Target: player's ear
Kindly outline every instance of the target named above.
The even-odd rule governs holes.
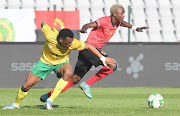
[[[61,42],[62,44],[63,40],[62,38],[61,38],[59,38],[59,42]]]
[[[57,40],[58,44],[60,44],[64,41],[63,40],[62,38],[58,38]]]
[[[116,13],[112,13],[112,16],[116,16]]]

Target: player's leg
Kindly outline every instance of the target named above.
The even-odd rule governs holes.
[[[43,94],[40,98],[41,103],[42,102],[46,102],[47,99],[51,96],[54,91],[54,89],[49,92],[45,94]],[[70,78],[68,83],[65,87],[61,92],[61,93],[65,91],[69,88],[75,85],[71,80],[71,78]],[[57,77],[60,78],[61,78],[60,69],[57,69]]]
[[[88,64],[88,66],[83,62],[79,59],[78,60],[76,64],[75,69],[73,76],[69,79],[69,81],[67,85],[62,91],[63,93],[65,91],[76,84],[79,83],[79,82],[82,78],[87,72],[88,71],[89,71],[92,65]],[[81,67],[81,69],[78,68]]]
[[[117,68],[117,66],[115,62],[111,63],[113,64],[108,64],[107,63],[108,67],[105,66],[100,69],[96,74],[86,81],[86,82],[89,86],[93,86],[91,85],[93,84],[97,81],[101,80],[102,79],[108,75],[114,72]]]
[[[91,69],[92,65],[91,63],[87,63],[87,62],[83,65],[85,66],[84,68],[82,67],[84,66],[76,65],[73,77],[72,76],[72,80],[74,83],[78,83],[89,70]],[[90,86],[88,85],[84,82],[82,83],[81,83],[79,87],[83,90],[84,94],[90,98],[92,98],[92,96],[90,90]]]
[[[83,72],[79,73],[81,72],[76,72],[76,69],[75,72],[72,77],[73,78],[70,78],[68,83],[65,88],[61,91],[61,93],[65,91],[79,82],[86,73]],[[40,97],[40,101],[43,102],[44,102],[51,96],[54,91],[54,89],[52,90],[48,93],[45,94]]]
[[[90,90],[90,86],[96,82],[96,81],[100,80],[110,74],[114,72],[115,71],[117,66],[116,65],[115,60],[110,64],[106,64],[109,66],[107,67],[105,66],[100,69],[95,75],[86,81],[81,83],[80,86],[82,88],[83,88],[84,93],[88,91],[89,95],[85,94],[86,95],[90,98],[92,98],[92,96]],[[102,63],[99,58],[90,52],[86,51],[86,53],[84,53],[84,54],[90,63],[94,65],[96,67],[102,64]],[[103,56],[104,55],[106,57],[108,57],[105,52],[99,50]]]
[[[34,85],[40,81],[40,80],[44,80],[47,75],[52,71],[51,67],[53,66],[46,64],[43,63],[39,60],[36,64],[31,70],[31,71],[28,75],[26,80],[22,87],[20,88],[16,98],[15,103],[12,104],[8,106],[3,107],[3,109],[11,109],[20,108],[19,103],[20,105],[20,103],[27,94],[29,89]]]
[[[20,107],[20,103],[26,95],[27,95],[30,88],[41,80],[41,78],[40,78],[32,73],[33,72],[30,72],[27,78],[25,83],[24,84],[19,90],[18,94],[17,95],[14,103],[8,106],[3,107],[2,109],[19,109]]]
[[[69,80],[68,84],[66,86],[61,92],[64,92],[65,91],[79,82],[85,74],[89,71],[92,66],[90,62],[87,61],[85,57],[80,53],[82,52],[79,52],[78,60],[75,66],[75,70],[73,75]],[[45,94],[40,97],[40,101],[43,102],[45,102],[52,94],[54,90],[54,89],[52,90],[48,93]],[[57,77],[61,77],[60,73],[57,73]]]
[[[114,72],[112,69],[105,66],[103,67],[92,77],[86,81],[81,83],[80,86],[80,87],[84,92],[87,97],[92,98],[92,97],[91,93],[90,88],[92,85],[93,84],[97,81],[98,81],[102,79],[108,75]],[[112,67],[114,67],[113,65]]]
[[[69,62],[65,62],[60,64],[59,64],[54,67],[53,71],[56,73],[57,77],[57,78],[61,78],[62,74],[61,76],[61,69],[60,71],[61,68],[60,67],[64,64]],[[40,100],[42,102],[46,102],[46,101],[52,94],[54,90],[54,89],[49,92],[45,94],[41,95]],[[71,83],[71,78],[70,78],[68,83],[67,85],[67,86],[70,85],[69,83]],[[62,93],[65,88],[61,91]]]
[[[88,71],[89,71],[92,66],[92,65],[97,66],[99,65],[100,61],[100,59],[95,55],[91,52],[87,50],[84,50],[80,52],[80,53],[82,57],[81,56],[81,61],[84,62],[85,68],[81,68],[83,67],[81,65],[77,66],[77,70],[78,68],[79,70],[79,74],[81,74],[80,72],[84,72],[85,75]],[[87,97],[92,98],[91,91],[90,92],[90,87],[87,83],[83,82],[82,82],[79,87],[83,90],[84,93]]]
[[[77,74],[79,75],[75,74],[71,77],[73,78],[70,78],[68,83],[65,87],[61,92],[61,93],[65,91],[76,84],[81,80],[81,76],[80,78],[79,74]],[[52,90],[48,93],[45,94],[40,97],[40,101],[42,102],[46,102],[47,99],[51,96],[54,91],[54,89]],[[72,80],[73,80],[73,81],[72,82]]]
[[[50,110],[54,109],[52,107],[52,103],[57,96],[58,96],[68,83],[70,76],[71,78],[72,72],[72,68],[70,64],[68,63],[66,63],[62,65],[59,69],[60,70],[58,70],[61,76],[60,80],[58,81],[51,96],[49,97],[45,103],[45,105],[46,109]]]

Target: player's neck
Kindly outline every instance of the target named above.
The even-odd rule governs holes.
[[[61,48],[65,49],[69,49],[61,44],[63,43],[59,43],[60,46],[63,46]]]
[[[116,17],[110,16],[111,18],[111,22],[113,26],[113,28],[116,24],[120,23],[114,18]]]

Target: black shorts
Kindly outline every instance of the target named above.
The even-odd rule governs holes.
[[[93,65],[96,67],[100,65],[100,61],[101,62],[99,57],[98,57],[94,54],[88,50],[86,48],[85,50],[79,51],[78,60],[75,67],[75,71],[74,71],[76,75],[78,72],[82,72],[87,73],[90,69],[92,66]],[[108,55],[103,51],[97,49],[103,56],[107,57]]]

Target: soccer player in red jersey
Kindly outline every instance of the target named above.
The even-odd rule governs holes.
[[[124,21],[123,20],[125,16],[125,14],[124,16],[125,11],[122,5],[117,4],[113,4],[110,10],[111,15],[110,16],[106,16],[98,19],[94,22],[89,23],[84,25],[80,31],[82,33],[86,33],[87,29],[89,28],[93,28],[88,37],[86,43],[92,45],[98,49],[105,57],[109,57],[107,54],[102,51],[101,50],[102,47],[107,44],[107,43],[111,38],[114,34],[119,25],[120,26],[131,28],[139,32],[141,32],[145,29],[148,29],[148,27],[137,27],[130,24]],[[73,86],[79,82],[83,77],[90,69],[93,65],[96,67],[102,64],[98,57],[94,55],[94,54],[87,50],[83,50],[79,52],[78,60],[76,64],[74,73],[72,77],[73,78],[70,78],[69,82],[66,87],[62,90],[62,92]],[[86,81],[81,83],[80,86],[80,87],[84,92],[87,97],[92,98],[90,87],[93,84],[97,81],[102,79],[115,71],[117,67],[116,62],[112,63],[114,64],[107,64],[107,66],[102,67],[95,75]],[[53,92],[53,89],[52,91],[48,93],[41,96],[40,99],[42,102],[46,101],[47,98],[50,97]]]

